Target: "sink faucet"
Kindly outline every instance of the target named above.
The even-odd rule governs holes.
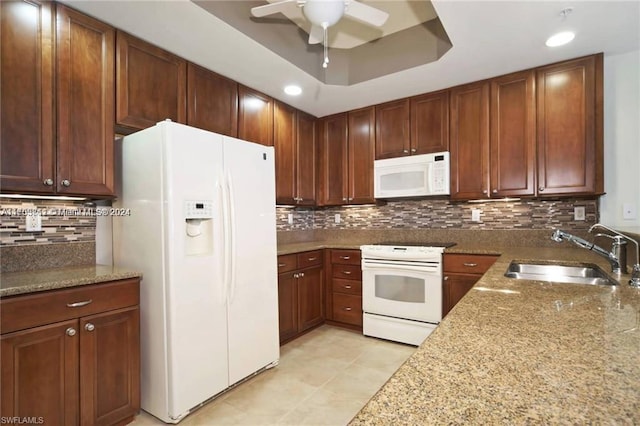
[[[595,238],[600,236],[607,237],[613,240],[611,252],[581,238],[558,229],[552,234],[551,239],[557,242],[561,242],[565,240],[569,241],[585,249],[590,250],[607,259],[611,263],[612,272],[616,274],[627,273],[627,269],[626,264],[627,260],[626,245],[628,240],[635,244],[636,248],[636,263],[633,268],[631,280],[630,279],[629,284],[635,287],[640,287],[640,260],[639,262],[640,253],[638,249],[638,242],[616,231],[601,224],[595,224],[587,231],[590,233],[596,228],[601,228],[610,232],[615,235],[605,234],[596,234]]]

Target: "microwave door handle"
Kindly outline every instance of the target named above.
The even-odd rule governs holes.
[[[433,192],[432,184],[433,180],[433,170],[434,164],[430,162],[428,163],[427,164],[427,180],[426,185],[428,194]]]

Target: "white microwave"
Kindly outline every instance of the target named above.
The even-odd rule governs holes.
[[[450,167],[449,152],[438,152],[429,154],[415,155],[374,161],[374,197],[382,199],[409,197],[420,197],[450,194],[450,182],[449,177]]]

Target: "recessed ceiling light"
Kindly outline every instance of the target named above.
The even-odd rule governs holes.
[[[566,44],[570,42],[574,39],[575,35],[573,32],[567,31],[565,32],[561,32],[549,37],[545,43],[549,47],[555,47],[560,46]]]
[[[284,92],[289,95],[294,96],[300,95],[302,92],[302,88],[296,85],[289,85],[284,88]]]

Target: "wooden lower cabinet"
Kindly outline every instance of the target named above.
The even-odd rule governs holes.
[[[327,319],[331,324],[338,325],[362,331],[362,287],[361,254],[360,250],[330,249],[326,260],[327,280]]]
[[[497,260],[498,256],[490,255],[450,254],[445,253],[444,256],[443,272],[444,276],[443,281],[443,317],[447,315],[452,308],[457,304],[493,264]]]
[[[139,280],[132,279],[74,289],[5,298],[1,299],[3,333],[0,338],[2,362],[0,374],[1,406],[2,417],[34,418],[37,423],[51,425],[104,425],[123,424],[131,421],[140,410],[139,311]],[[30,320],[14,320],[17,310],[32,319],[28,328],[20,328]],[[87,305],[73,307],[67,304],[89,301]],[[103,312],[99,307],[105,305],[112,309]],[[48,299],[52,302],[48,309],[44,309]],[[108,293],[111,300],[100,300]],[[100,286],[108,286],[106,291],[101,291]]]
[[[318,325],[324,323],[324,273],[322,264],[323,260],[322,250],[278,256],[278,267],[279,271],[278,282],[279,317],[279,332],[281,344],[289,341]]]

